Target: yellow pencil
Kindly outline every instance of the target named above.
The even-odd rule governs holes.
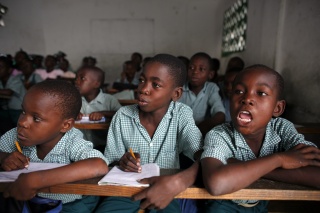
[[[15,141],[15,144],[18,150],[21,154],[23,154],[20,146],[18,142],[19,141]],[[28,164],[25,168],[28,170]],[[29,163],[29,162],[28,161],[28,163]]]
[[[132,156],[132,158],[133,156],[135,160],[136,158],[132,149],[131,147],[129,150]]]

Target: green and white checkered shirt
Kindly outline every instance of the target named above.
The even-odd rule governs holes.
[[[100,151],[93,149],[93,144],[89,141],[87,141],[82,138],[82,133],[78,130],[74,128],[65,133],[65,134],[52,150],[48,153],[46,157],[42,160],[38,158],[36,146],[25,147],[21,147],[24,155],[29,157],[31,162],[53,163],[68,164],[78,161],[86,159],[98,157],[106,161],[103,155]],[[15,141],[17,140],[17,129],[15,128],[7,132],[1,137],[0,142],[0,152],[5,152],[10,153],[16,151]],[[63,203],[71,202],[77,199],[81,199],[83,197],[81,195],[69,194],[56,194],[38,193],[39,196],[56,200],[62,200]]]
[[[246,161],[256,159],[255,155],[247,144],[243,136],[235,129],[231,123],[225,123],[214,128],[206,135],[204,145],[204,151],[202,154],[201,159],[208,157],[216,158],[216,159],[220,160],[223,164],[227,164],[227,160],[230,158],[235,158],[242,161]],[[260,151],[259,156],[260,157],[266,156],[274,153],[286,151],[295,146],[301,143],[308,145],[317,146],[310,142],[305,140],[303,135],[298,133],[296,129],[293,124],[289,121],[285,119],[281,118],[275,118],[270,121],[267,126],[266,131],[265,137]],[[256,202],[253,200],[248,201],[242,200],[233,200],[234,202],[239,203],[251,203]]]
[[[179,168],[179,153],[183,152],[187,156],[192,159],[195,152],[201,149],[203,144],[202,136],[200,131],[195,124],[192,114],[191,108],[184,104],[177,102],[171,102],[167,112],[164,116],[151,139],[145,128],[141,125],[139,117],[139,110],[138,105],[131,105],[120,108],[114,116],[110,125],[105,152],[108,164],[119,160],[131,147],[135,153],[139,153],[141,158],[141,164],[152,163],[157,163],[160,168]]]

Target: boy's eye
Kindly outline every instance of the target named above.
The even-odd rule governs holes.
[[[238,94],[243,94],[243,91],[238,89],[237,89],[233,91],[235,92],[233,93]]]
[[[21,114],[25,115],[26,114],[25,111],[22,111]]]
[[[266,96],[268,94],[264,92],[258,92],[258,95],[261,96]]]
[[[143,78],[139,78],[139,82],[142,83],[144,82],[144,79]]]
[[[33,117],[33,120],[36,122],[40,122],[42,120],[38,117]]]
[[[161,87],[160,86],[159,84],[155,83],[153,83],[153,86],[157,88]]]
[[[194,70],[196,68],[193,66],[189,66],[189,70]]]

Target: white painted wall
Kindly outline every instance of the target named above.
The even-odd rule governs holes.
[[[66,53],[74,69],[78,67],[82,58],[91,55],[98,59],[98,64],[106,73],[106,82],[111,82],[118,77],[123,61],[128,60],[132,52],[136,51],[141,52],[145,57],[164,52],[176,55],[184,55],[188,57],[199,51],[207,52],[213,57],[220,58],[221,54],[221,49],[223,13],[236,0],[96,0],[92,1],[82,0],[1,0],[9,9],[8,14],[4,16],[6,27],[0,29],[0,52],[14,54],[20,47],[30,53],[46,54],[54,54],[60,50]],[[247,65],[261,63],[274,68],[284,76],[286,83],[286,94],[289,107],[295,110],[293,114],[303,118],[305,122],[320,121],[319,81],[320,61],[316,58],[319,52],[320,40],[320,1],[316,0],[249,0],[249,7],[246,51],[226,58],[221,58],[221,67],[220,73],[224,73],[226,63],[230,57],[237,55],[243,58]]]

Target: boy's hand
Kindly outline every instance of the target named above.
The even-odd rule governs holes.
[[[299,144],[290,150],[286,152],[278,153],[281,159],[282,164],[282,168],[287,169],[294,169],[306,166],[320,166],[320,151],[317,147],[304,145],[305,144]]]
[[[8,197],[12,197],[16,199],[17,200],[29,200],[35,196],[37,192],[37,189],[34,187],[32,187],[33,183],[30,174],[26,173],[21,173],[23,174],[20,174],[17,180],[8,186],[8,187],[3,193],[3,195],[6,199]]]
[[[7,153],[6,157],[3,158],[1,164],[2,169],[6,171],[9,171],[23,169],[27,167],[29,163],[29,158],[28,158],[19,152],[17,151],[11,153]]]
[[[142,167],[141,169],[140,160],[140,154],[138,153],[134,153],[136,159],[132,156],[130,152],[126,152],[121,158],[119,162],[120,169],[127,172],[139,172],[140,174]]]
[[[76,119],[77,120],[81,120],[83,116],[83,113],[79,113]]]
[[[146,184],[150,184],[150,186],[132,197],[132,201],[142,200],[140,206],[141,209],[157,209],[155,210],[163,209],[168,206],[170,202],[174,199],[174,197],[182,191],[183,191],[183,187],[179,185],[182,182],[175,178],[176,176],[166,175],[168,176],[160,176],[148,178],[141,179],[139,182],[140,183]]]
[[[89,114],[89,120],[94,121],[101,120],[104,115],[102,113],[98,112],[93,112]]]

